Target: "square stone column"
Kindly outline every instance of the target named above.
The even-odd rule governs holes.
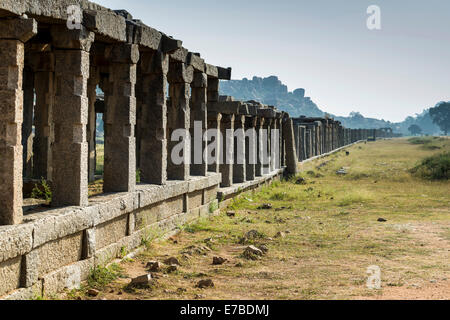
[[[263,170],[263,174],[270,174],[271,170],[271,165],[272,161],[271,156],[272,156],[271,149],[271,131],[273,122],[273,118],[266,118],[264,122],[263,130],[264,134],[261,142],[266,145],[262,147],[266,148],[266,158],[267,156],[266,162],[268,163],[264,163],[262,164]]]
[[[159,51],[154,52],[141,52],[140,71],[141,77],[138,83],[141,93],[140,119],[138,119],[140,126],[140,160],[141,182],[144,183],[163,185],[167,183],[167,163],[168,159],[167,146],[167,75],[169,68],[169,56]]]
[[[235,118],[235,129],[234,127],[235,132],[234,143],[234,156],[233,179],[233,183],[242,183],[246,181],[246,162],[245,129],[245,116],[241,115],[237,115]]]
[[[233,136],[234,129],[235,115],[223,114],[221,122],[221,128],[222,138],[221,145],[222,151],[220,167],[220,172],[222,175],[222,180],[221,187],[228,187],[232,186],[233,182],[233,167],[234,159],[233,155],[234,149],[234,134]],[[230,132],[227,135],[227,130]]]
[[[257,134],[257,129],[258,117],[246,117],[245,122],[246,135],[245,142],[246,167],[246,180],[251,181],[255,180],[256,176],[257,150],[257,145],[258,141]]]
[[[285,140],[286,148],[286,164],[287,162],[286,170],[287,175],[296,175],[298,171],[298,160],[296,154],[293,127],[293,123],[292,119],[286,116],[283,120],[283,139]]]
[[[220,82],[218,78],[210,77],[208,77],[207,97],[209,103],[210,102],[218,102],[219,100],[219,90]]]
[[[119,44],[107,48],[105,54],[106,58],[110,61],[109,72],[109,81],[107,93],[105,91],[105,107],[106,111],[105,124],[105,149],[104,172],[104,192],[134,192],[136,184],[136,147],[135,136],[136,114],[136,103],[135,92],[137,63],[139,59],[139,50],[137,45]]]
[[[312,157],[311,152],[311,130],[307,127],[305,131],[305,139],[306,155],[306,159],[308,159]]]
[[[33,176],[37,179],[44,178],[48,180],[52,180],[52,155],[51,146],[54,139],[53,110],[55,95],[55,58],[54,53],[50,52],[34,53],[31,58],[33,66],[35,82],[34,86],[35,90],[36,98],[34,117],[35,135],[33,145]]]
[[[191,89],[190,85],[193,80],[193,76],[194,72],[192,66],[188,66],[182,62],[170,61],[168,76],[169,87],[170,103],[168,107],[168,117],[167,121],[168,137],[169,141],[168,146],[168,178],[172,180],[187,180],[190,175],[190,159],[191,149],[189,135],[188,135],[190,124],[190,111],[189,98]],[[172,157],[172,153],[175,147],[179,146],[181,142],[183,147],[181,152],[177,152],[177,156],[183,158],[182,164],[174,163]],[[180,129],[185,131],[178,141],[171,141],[173,132]]]
[[[208,166],[203,156],[203,152],[206,148],[206,142],[203,138],[208,126],[207,98],[208,78],[206,74],[202,72],[195,72],[193,80],[191,84],[191,101],[190,108],[191,112],[190,117],[191,147],[191,159],[190,174],[193,176],[207,176]]]
[[[293,127],[294,133],[294,139],[296,147],[297,156],[299,160],[301,160],[301,156],[300,139],[300,126],[294,123]]]
[[[23,114],[22,135],[23,157],[23,174],[24,178],[32,178],[32,167],[33,145],[33,120],[34,98],[34,72],[29,68],[25,68],[23,74]]]
[[[270,153],[271,155],[270,160],[271,158],[270,165],[270,171],[272,172],[279,168],[280,155],[279,151],[279,129],[278,124],[279,126],[278,118],[277,120],[276,118],[272,120],[271,133],[270,132],[271,142]]]
[[[277,118],[277,125],[279,132],[279,144],[278,149],[279,147],[279,161],[276,169],[281,169],[284,165],[285,158],[284,151],[284,145],[282,137],[283,135],[282,120],[281,116],[280,118]]]
[[[0,141],[0,225],[6,225],[21,224],[23,216],[22,207],[23,201],[22,188],[23,160],[22,133],[23,111],[23,79],[24,57],[24,43],[37,33],[37,22],[32,19],[0,19]]]
[[[97,86],[100,80],[99,68],[91,65],[90,72],[90,76],[88,80],[88,101],[89,99],[88,116],[87,138],[88,146],[88,181],[92,183],[95,179],[96,163],[96,124],[97,120],[95,106],[96,101],[97,97]]]
[[[53,195],[52,206],[86,206],[88,202],[88,147],[86,133],[88,118],[88,108],[87,83],[89,76],[90,60],[89,51],[94,38],[94,34],[84,29],[76,30],[69,30],[62,26],[53,26],[52,31],[55,59],[55,71],[56,87],[53,110],[53,116],[55,135],[55,139],[52,149],[52,162],[53,168],[52,177]]]
[[[208,172],[220,173],[220,165],[222,157],[222,140],[220,137],[221,129],[222,113],[210,112],[208,110],[208,129],[209,134],[207,140],[207,144],[210,145],[215,146],[215,151],[212,155],[215,161],[212,161],[212,163],[208,163]],[[216,135],[213,138],[211,135],[212,131],[213,129]]]
[[[257,144],[257,161],[255,165],[255,173],[256,177],[260,177],[263,176],[263,159],[262,154],[264,150],[267,153],[266,147],[263,146],[263,142],[264,136],[263,132],[264,128],[265,118],[261,117],[258,117],[256,122]]]

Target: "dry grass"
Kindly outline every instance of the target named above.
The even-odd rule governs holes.
[[[134,260],[123,262],[122,267],[128,278],[115,280],[103,290],[98,298],[117,299],[373,299],[450,299],[450,196],[450,182],[430,182],[413,177],[408,171],[425,157],[450,148],[450,139],[439,141],[440,149],[429,150],[410,143],[405,139],[355,145],[349,149],[351,156],[345,156],[345,151],[304,165],[301,174],[306,180],[306,185],[295,184],[296,179],[278,183],[257,193],[241,195],[232,205],[237,217],[229,217],[224,213],[183,228],[174,242],[170,240],[153,242],[145,252]],[[150,289],[125,290],[130,277],[145,274],[145,263],[150,260],[163,260],[169,256],[181,258],[182,265],[176,273],[160,274],[156,285]],[[244,260],[241,256],[244,246],[238,242],[247,231],[256,229],[266,238],[255,240],[256,244],[266,244],[270,250],[262,259],[255,261]],[[370,290],[366,288],[367,268],[373,264],[382,269],[382,290]],[[211,251],[182,258],[182,251],[189,245],[210,245]],[[214,288],[202,290],[195,287],[197,280],[211,278],[215,284]],[[230,261],[222,266],[212,266],[212,256],[226,257]],[[272,203],[273,210],[257,210],[262,203]],[[70,293],[69,298],[86,298],[82,291]],[[345,166],[349,174],[340,177],[335,172]],[[278,231],[288,232],[285,238],[274,238]],[[377,222],[379,218],[387,219],[385,223]]]

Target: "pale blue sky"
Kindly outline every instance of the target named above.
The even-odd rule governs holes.
[[[450,0],[276,0],[158,0],[93,0],[98,3],[112,9],[126,9],[137,19],[143,20],[146,24],[183,41],[183,45],[191,51],[201,53],[208,63],[233,68],[233,79],[275,75],[292,90],[305,87],[307,93],[324,111],[339,115],[347,115],[352,111],[359,111],[364,115],[399,122],[409,115],[414,115],[442,100],[450,100]],[[381,8],[382,30],[370,31],[366,26],[368,5],[377,5]]]

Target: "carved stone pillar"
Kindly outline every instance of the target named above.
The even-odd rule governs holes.
[[[163,185],[167,183],[167,163],[168,159],[167,146],[167,75],[169,67],[169,56],[161,52],[143,52],[141,57],[140,70],[141,74],[140,85],[141,94],[140,131],[140,158],[141,182],[145,183]]]
[[[92,183],[95,179],[96,163],[96,124],[97,120],[95,106],[96,101],[97,97],[97,86],[99,82],[99,68],[91,66],[90,71],[90,76],[88,82],[88,100],[89,98],[88,117],[87,137],[88,145],[88,181]]]
[[[235,115],[223,114],[222,117],[221,125],[222,141],[221,145],[222,151],[220,168],[220,172],[222,175],[222,180],[221,187],[230,187],[233,183],[233,164],[234,160],[233,156],[234,146],[234,134],[233,136],[234,129]],[[226,133],[228,129],[228,134]]]
[[[189,103],[190,85],[193,80],[193,70],[192,66],[187,66],[183,63],[179,62],[170,62],[168,77],[169,85],[170,104],[168,107],[168,118],[167,120],[169,145],[168,152],[169,159],[168,162],[168,178],[172,180],[187,180],[190,175],[190,158],[191,150],[189,135],[188,135],[190,124],[190,108]],[[185,130],[184,134],[180,131],[181,136],[175,137],[181,139],[177,141],[172,141],[173,132],[178,129]],[[183,159],[180,163],[174,163],[174,156]],[[179,152],[173,149],[181,144],[183,150]],[[172,152],[176,151],[176,155]]]
[[[31,58],[34,70],[36,102],[34,115],[35,135],[33,145],[33,177],[39,179],[44,178],[52,181],[52,151],[51,146],[54,139],[53,110],[55,95],[55,57],[53,52],[42,52],[32,54]]]
[[[34,97],[34,72],[29,68],[25,68],[23,75],[23,114],[22,135],[23,157],[23,174],[24,178],[32,178],[32,166],[33,144],[33,137],[32,133],[33,121]]]
[[[208,125],[207,102],[207,98],[208,78],[206,74],[201,72],[195,72],[193,81],[191,84],[191,102],[190,111],[191,109],[190,121],[192,146],[190,174],[194,176],[207,176],[208,164],[204,161],[203,152],[206,147],[206,142],[203,138]]]
[[[135,92],[137,63],[139,59],[139,51],[137,45],[119,44],[108,47],[105,54],[106,58],[110,61],[109,72],[109,80],[108,89],[105,93],[105,107],[106,111],[105,126],[105,152],[104,175],[104,192],[134,192],[136,184],[136,149],[135,137],[136,113],[136,103]]]
[[[86,130],[88,119],[88,108],[87,83],[89,76],[90,59],[89,52],[94,38],[94,34],[84,29],[76,30],[69,30],[64,27],[54,26],[52,31],[55,59],[55,71],[56,87],[53,111],[53,116],[55,135],[55,139],[52,149],[52,163],[53,167],[52,180],[53,191],[52,206],[59,206],[69,205],[82,206],[88,205],[88,173],[87,169],[88,159],[88,147],[86,135]]]
[[[22,181],[23,167],[22,142],[23,100],[24,43],[37,33],[37,24],[35,20],[31,19],[0,20],[0,133],[0,153],[1,157],[0,164],[0,225],[6,225],[21,224],[23,215],[22,208]]]
[[[233,179],[233,183],[242,183],[246,181],[246,162],[245,129],[245,116],[241,115],[237,115],[235,118],[235,126],[234,131],[235,129],[234,146],[234,156]]]
[[[245,123],[246,135],[245,145],[246,165],[246,180],[251,181],[255,180],[256,176],[257,150],[257,141],[258,143],[257,134],[257,129],[258,117],[246,117]]]
[[[210,152],[213,159],[211,159],[211,164],[208,160],[208,172],[220,173],[220,165],[222,157],[222,139],[220,138],[221,128],[222,114],[215,112],[208,112],[208,135],[207,139],[208,151],[211,146],[211,150],[215,150]],[[214,136],[211,134],[214,133]]]

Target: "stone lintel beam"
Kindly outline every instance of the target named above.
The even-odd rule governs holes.
[[[25,43],[33,37],[38,33],[38,26],[36,20],[32,19],[18,18],[12,19],[0,19],[0,39],[11,39],[18,40]]]
[[[182,62],[185,63],[189,52],[188,50],[182,47],[178,49],[171,53],[170,54],[170,59],[173,61]]]
[[[273,109],[267,108],[262,108],[258,109],[258,116],[261,117],[268,119],[275,118],[276,114],[276,113]]]
[[[209,64],[205,63],[205,71],[208,76],[214,78],[218,78],[219,76],[219,72],[217,67]]]
[[[94,42],[95,34],[91,32],[82,26],[81,29],[69,30],[66,26],[58,25],[52,25],[51,29],[51,33],[53,41],[52,43],[56,49],[76,49],[85,51],[89,53],[92,43]]]
[[[185,50],[183,50],[182,45],[182,41],[177,39],[175,39],[166,35],[162,35],[161,46],[161,51],[168,54],[174,53],[179,50],[178,55],[182,58],[185,54]],[[176,53],[175,56],[177,56]]]
[[[189,52],[187,58],[186,63],[194,68],[194,70],[204,73],[205,71],[205,64],[204,59],[203,59],[196,54],[191,52]]]
[[[258,115],[258,107],[253,105],[245,104],[244,103],[240,106],[239,110],[239,114],[250,117],[253,116],[253,117]]]
[[[240,113],[241,107],[246,106],[240,101],[229,101],[227,102],[210,102],[208,105],[208,109],[209,111],[213,111],[224,114],[232,114],[237,115]]]
[[[163,48],[163,40],[164,36],[157,30],[142,24],[134,24],[134,43],[147,48],[154,50],[158,50]]]
[[[111,11],[107,10],[93,10],[85,9],[83,12],[83,20],[82,24],[88,29],[100,35],[113,39],[117,41],[124,42],[127,40],[127,36],[126,31],[127,31],[126,22],[125,18]]]
[[[218,78],[222,80],[231,80],[232,67],[227,68],[217,67],[218,73]]]
[[[235,101],[233,97],[231,96],[219,96],[219,100],[217,101],[222,102],[230,102]]]

